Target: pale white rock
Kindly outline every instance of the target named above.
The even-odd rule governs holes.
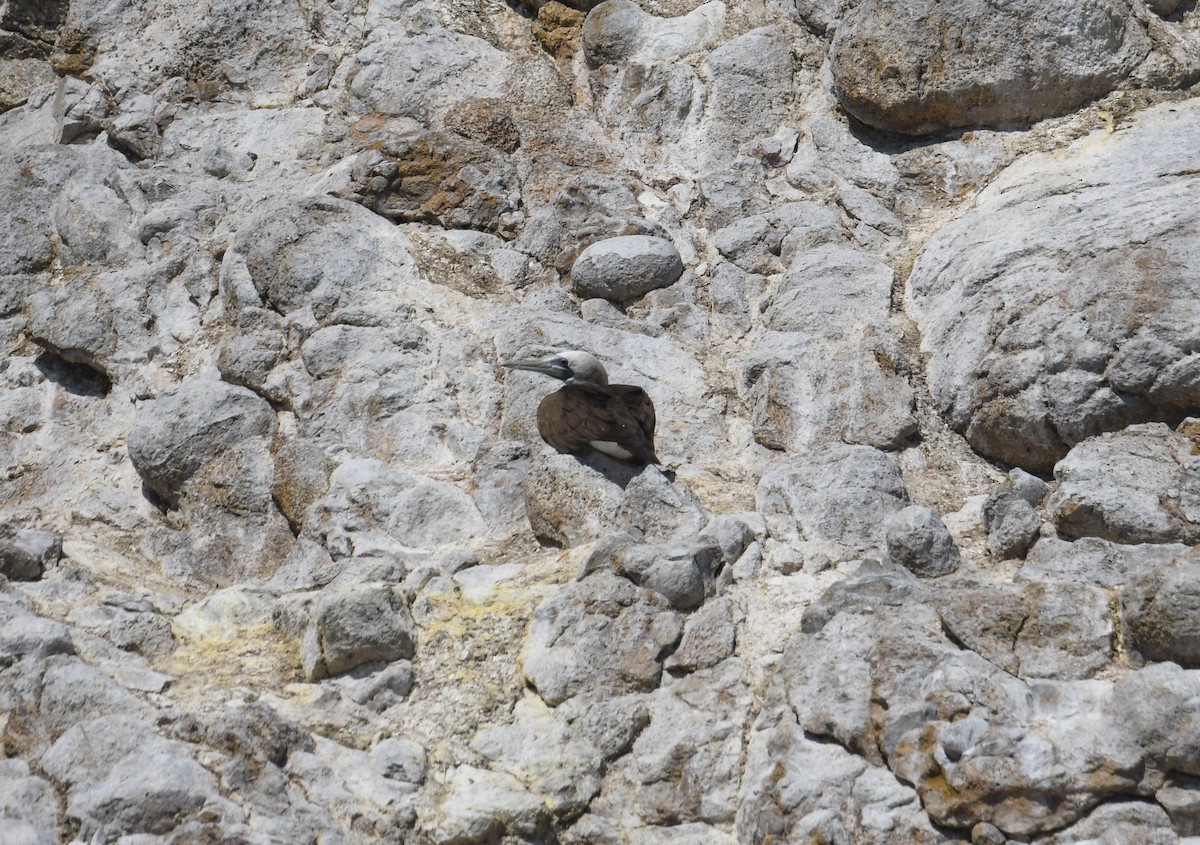
[[[0,837],[3,837],[3,841],[12,845],[51,845],[58,840],[54,834],[27,821],[10,817],[0,818]]]
[[[601,751],[581,732],[575,732],[557,710],[552,710],[537,696],[527,695],[514,706],[512,723],[483,729],[474,738],[470,745],[498,768],[522,780],[528,789],[545,801],[549,810],[557,815],[571,817],[585,809],[600,790],[604,761]]]
[[[703,3],[684,15],[672,18],[657,17],[647,13],[631,0],[607,0],[594,6],[585,19],[581,35],[584,50],[589,62],[596,65],[629,61],[649,64],[671,60],[702,50],[712,43],[720,33],[726,16],[726,4],[717,0]]]
[[[811,250],[796,251],[780,281],[764,314],[764,321],[768,328],[779,331],[802,331],[812,333],[827,333],[861,324],[885,321],[889,315],[891,290],[894,274],[890,267],[858,250],[840,244],[826,244]]]
[[[833,441],[890,449],[900,448],[916,433],[915,400],[908,376],[908,363],[899,342],[899,333],[887,324],[871,324],[814,336],[803,332],[764,331],[747,355],[740,386],[749,402],[754,435],[757,442],[771,449],[797,452]],[[813,316],[812,326],[823,325]]]
[[[673,818],[683,822],[731,823],[736,812],[742,761],[742,737],[748,717],[751,697],[744,678],[744,667],[735,659],[713,668],[700,670],[658,691],[649,701],[650,722],[634,743],[629,756],[616,763],[609,778],[618,782],[590,807],[592,813],[617,815],[619,811],[630,811],[648,824],[661,824]]]
[[[496,839],[506,833],[523,837],[537,836],[548,823],[548,811],[544,801],[526,790],[517,779],[507,774],[461,765],[451,772],[448,779],[449,793],[439,806],[439,818],[430,822],[427,832],[432,841],[440,845],[462,845]]]
[[[1090,536],[1125,543],[1167,542],[1194,543],[1200,538],[1200,458],[1196,456],[1195,421],[1188,420],[1177,433],[1160,423],[1138,425],[1079,443],[1054,469],[1059,486],[1046,503],[1061,535],[1074,538]]]
[[[14,602],[0,600],[0,619],[4,620],[0,632],[0,660],[7,664],[27,656],[42,658],[55,654],[75,654],[75,648],[70,631],[67,626],[57,621],[36,615]]]
[[[909,504],[909,495],[895,460],[883,452],[864,446],[839,445],[814,450],[810,453],[775,461],[758,485],[757,503],[772,538],[794,545],[806,544],[818,546],[841,559],[884,551],[885,519]]]
[[[469,496],[455,485],[390,468],[382,462],[368,459],[357,459],[345,462],[331,474],[329,491],[322,501],[320,517],[307,523],[305,531],[322,542],[335,558],[381,551],[401,552],[407,549],[431,549],[464,544],[485,533],[485,525],[478,510]]]
[[[611,573],[597,571],[578,583],[563,587],[540,604],[534,614],[521,656],[523,675],[548,705],[555,706],[581,693],[602,689],[620,693],[651,690],[657,687],[666,653],[676,644],[683,629],[680,615],[668,608],[666,600]]]
[[[724,43],[707,55],[703,67],[711,85],[703,129],[706,142],[702,149],[715,168],[718,162],[732,158],[729,151],[736,150],[742,143],[775,134],[786,115],[793,96],[792,77],[792,57],[785,34],[777,27],[769,26],[748,31]]]
[[[1176,107],[1150,109],[1124,133],[1088,136],[1056,156],[1032,155],[1014,164],[978,196],[971,211],[942,230],[922,248],[906,286],[906,305],[922,330],[922,349],[929,353],[928,382],[939,411],[981,454],[1045,474],[1073,445],[1095,434],[1144,421],[1179,418],[1195,405],[1196,368],[1194,279],[1183,269],[1199,249],[1195,206],[1185,198],[1194,193],[1196,178],[1179,157],[1200,124],[1200,106],[1186,102]]]
[[[378,772],[386,777],[406,783],[419,784],[423,781],[427,768],[427,751],[418,743],[399,737],[390,737],[379,742],[370,752],[370,763]]]
[[[10,825],[8,831],[0,825],[0,836],[6,837],[3,841],[23,842],[20,836],[25,836],[32,845],[57,841],[61,826],[58,794],[49,780],[32,774],[29,765],[19,758],[9,758],[0,762],[0,810],[6,823]]]

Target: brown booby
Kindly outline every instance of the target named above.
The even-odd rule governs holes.
[[[503,362],[504,367],[541,373],[565,381],[565,386],[541,399],[537,413],[538,431],[542,438],[560,453],[577,453],[589,447],[613,457],[649,464],[660,464],[654,450],[655,410],[650,398],[642,388],[631,385],[610,385],[604,367],[596,357],[587,352],[565,350],[540,359]]]

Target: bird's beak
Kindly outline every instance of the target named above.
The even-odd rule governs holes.
[[[554,356],[541,359],[530,359],[502,362],[502,366],[506,368],[540,373],[561,380],[565,380],[570,377],[570,371]]]

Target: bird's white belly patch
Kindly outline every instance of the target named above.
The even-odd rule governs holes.
[[[610,456],[620,459],[629,459],[633,454],[615,442],[611,441],[592,440],[588,443],[595,449]]]

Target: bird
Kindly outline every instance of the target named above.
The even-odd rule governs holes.
[[[654,446],[656,415],[652,401],[643,388],[632,385],[609,384],[606,370],[595,356],[585,351],[562,350],[543,358],[501,362],[505,368],[541,373],[565,382],[563,387],[541,399],[537,412],[538,431],[545,442],[562,454],[580,453],[589,448],[619,459],[647,464],[660,464]]]

